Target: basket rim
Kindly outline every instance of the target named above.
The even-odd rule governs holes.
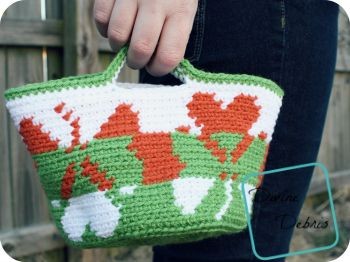
[[[28,84],[21,86],[11,88],[5,91],[4,96],[7,101],[12,100],[26,96],[49,92],[60,91],[66,89],[88,88],[102,86],[113,81],[114,77],[118,74],[124,64],[127,52],[127,47],[123,47],[119,52],[106,70],[98,73],[67,77],[55,80],[50,80],[45,82]],[[173,70],[172,74],[181,80],[185,81],[186,79],[192,82],[208,84],[238,84],[261,87],[271,91],[279,97],[281,98],[284,96],[284,92],[282,88],[272,80],[258,76],[243,74],[237,74],[215,73],[208,72],[195,68],[186,58]]]

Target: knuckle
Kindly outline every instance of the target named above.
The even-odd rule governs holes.
[[[109,23],[109,14],[106,9],[98,6],[96,6],[94,10],[94,18],[96,22],[101,24],[106,25]]]
[[[187,2],[189,1],[180,1],[177,6],[177,7],[175,10],[174,9],[175,13],[183,15],[188,15],[193,13],[195,9],[193,6],[194,5]]]
[[[160,53],[158,58],[160,64],[167,68],[172,68],[177,66],[180,62],[182,58],[182,53],[178,51],[170,51],[166,52],[162,52]]]
[[[133,43],[132,42],[131,48],[135,55],[138,56],[144,57],[145,56],[149,56],[151,55],[153,50],[151,42],[147,40],[140,40]]]
[[[129,37],[128,33],[124,30],[123,30],[118,27],[109,27],[108,30],[108,38],[112,41],[118,42],[119,43],[123,43],[127,42]]]
[[[106,16],[105,13],[98,11],[96,11],[94,17],[96,22],[103,25],[107,25],[109,21],[108,20],[107,14]]]

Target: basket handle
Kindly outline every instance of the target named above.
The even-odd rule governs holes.
[[[106,71],[108,73],[113,75],[113,81],[115,81],[116,82],[121,70],[123,67],[126,61],[128,46],[123,46],[120,50]],[[194,82],[195,81],[193,77],[191,77],[191,70],[193,67],[188,60],[184,59],[179,63],[179,65],[170,73],[173,75],[178,79],[184,83]]]

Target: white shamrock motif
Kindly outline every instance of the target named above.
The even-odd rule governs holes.
[[[201,203],[205,196],[207,196],[209,190],[214,184],[215,179],[190,177],[188,178],[179,178],[172,181],[173,191],[175,199],[175,205],[181,209],[183,215],[194,214],[196,209]]]
[[[86,226],[89,225],[91,230],[94,231],[96,236],[104,238],[112,236],[121,216],[120,211],[121,205],[117,206],[112,204],[112,200],[105,196],[106,191],[98,191],[69,199],[69,206],[65,208],[65,212],[61,220],[63,226],[63,230],[68,234],[68,238],[74,241],[82,241],[82,236],[86,230]]]

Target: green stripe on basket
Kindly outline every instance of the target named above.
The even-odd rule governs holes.
[[[284,91],[276,83],[271,80],[262,77],[244,74],[235,74],[215,73],[211,73],[200,70],[195,68],[188,60],[184,59],[180,64],[174,71],[174,74],[180,78],[182,75],[186,75],[192,80],[200,82],[209,83],[235,84],[239,84],[253,86],[259,86],[269,90],[273,92],[280,97],[283,97]]]
[[[70,77],[68,77],[56,80],[51,80],[46,82],[30,84],[14,88],[8,89],[4,95],[7,100],[11,100],[25,96],[31,95],[35,95],[41,93],[58,91],[66,89],[82,87],[85,88],[100,86],[112,81],[112,79],[117,71],[118,72],[124,61],[127,50],[124,46],[120,51],[107,69],[103,72]]]

